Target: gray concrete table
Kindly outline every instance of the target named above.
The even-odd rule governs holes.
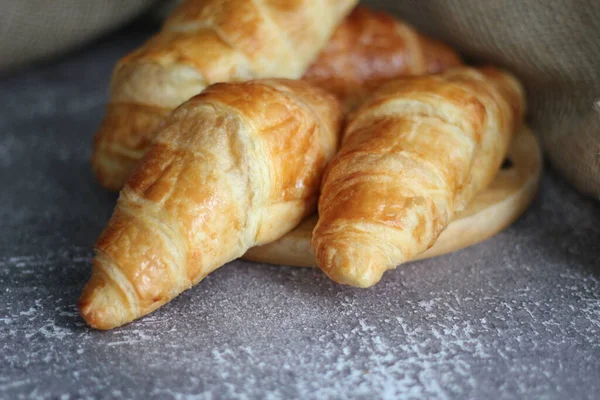
[[[103,114],[110,72],[118,57],[139,44],[148,32],[123,32],[63,59],[4,77],[0,81],[0,398],[124,398],[131,399],[240,398],[491,398],[591,399],[600,397],[600,205],[578,195],[550,172],[546,173],[540,194],[530,210],[514,226],[480,245],[435,259],[412,263],[386,274],[381,283],[369,290],[340,287],[313,270],[232,262],[155,313],[121,329],[103,333],[86,328],[74,305],[90,270],[93,243],[109,217],[116,198],[96,185],[89,167],[91,138]]]

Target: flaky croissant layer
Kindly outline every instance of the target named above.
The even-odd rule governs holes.
[[[173,109],[200,92],[208,85],[219,82],[237,82],[260,78],[300,78],[330,37],[336,27],[356,4],[358,0],[185,0],[166,21],[161,31],[138,49],[120,60],[113,73],[110,91],[110,98],[105,117],[95,137],[92,165],[100,184],[112,190],[121,190],[135,164],[148,149],[162,121]]]
[[[475,195],[493,180],[506,153],[513,132],[522,122],[525,104],[523,91],[519,83],[507,73],[491,68],[476,69],[464,67],[451,70],[438,76],[402,79],[384,85],[351,117],[345,132],[341,149],[327,169],[319,202],[319,219],[314,231],[312,242],[319,267],[336,282],[367,288],[378,282],[385,271],[393,268],[431,247],[456,212],[463,210]]]
[[[277,239],[293,228],[307,215],[315,211],[322,172],[337,150],[342,116],[340,105],[333,96],[302,81],[267,80],[213,85],[177,109],[169,118],[148,152],[139,164],[121,193],[114,213],[96,244],[92,275],[82,294],[79,305],[82,316],[92,327],[109,329],[131,321],[152,311],[199,281],[216,268],[240,256],[251,247]]]

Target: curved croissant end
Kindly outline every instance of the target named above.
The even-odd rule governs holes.
[[[385,271],[411,259],[431,247],[456,212],[463,210],[476,194],[492,182],[506,154],[512,135],[521,124],[525,107],[524,94],[520,84],[507,73],[491,68],[478,69],[462,67],[450,70],[440,75],[402,79],[385,84],[357,110],[347,125],[340,151],[329,165],[324,176],[319,204],[319,220],[313,232],[312,243],[319,267],[329,276],[338,282],[366,288],[376,283]]]

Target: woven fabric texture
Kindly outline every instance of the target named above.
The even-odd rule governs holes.
[[[48,58],[81,45],[129,21],[157,1],[155,0],[0,0],[0,72],[10,71],[29,62]]]

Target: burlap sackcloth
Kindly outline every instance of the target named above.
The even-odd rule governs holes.
[[[157,0],[0,0],[0,72],[11,70],[28,62],[47,58],[81,45],[129,21],[152,5]]]
[[[600,199],[600,114],[593,106],[600,97],[600,0],[369,0],[362,3],[393,12],[426,33],[441,38],[472,59],[501,65],[513,71],[527,86],[530,123],[542,139],[550,161],[570,182],[583,192]],[[47,56],[81,43],[131,18],[142,10],[155,2],[151,0],[98,0],[92,1],[70,0],[37,1],[31,0],[0,0],[0,70],[30,60]]]

